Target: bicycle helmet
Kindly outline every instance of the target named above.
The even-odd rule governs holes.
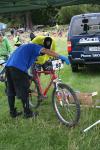
[[[52,38],[50,37],[45,37],[43,44],[45,48],[50,49],[51,47],[52,42]]]

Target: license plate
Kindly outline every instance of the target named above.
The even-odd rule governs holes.
[[[89,47],[89,51],[93,52],[94,50],[95,52],[98,51],[96,52],[100,51],[100,46],[92,46],[94,47]]]

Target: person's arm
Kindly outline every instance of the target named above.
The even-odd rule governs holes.
[[[47,49],[43,48],[41,49],[41,53],[48,54],[46,55],[52,56],[56,58],[62,59],[60,60],[67,62],[65,63],[69,65],[70,64],[69,60],[66,56],[60,55],[52,50]]]
[[[53,50],[42,48],[41,53],[46,54],[50,56],[52,56],[58,58],[59,58],[59,54],[55,52],[53,51],[55,50]]]

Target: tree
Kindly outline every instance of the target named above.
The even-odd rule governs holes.
[[[69,6],[63,7],[61,8],[56,16],[57,22],[60,24],[68,24],[70,21],[72,16],[84,13],[95,12],[100,12],[100,5],[95,5],[95,6],[91,4],[92,5],[88,5],[84,4],[86,5],[79,5]]]

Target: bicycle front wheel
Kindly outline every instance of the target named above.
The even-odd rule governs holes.
[[[80,116],[80,105],[78,100],[76,96],[74,90],[73,92],[72,88],[65,84],[61,83],[60,84],[59,82],[58,87],[56,91],[56,87],[54,88],[52,96],[52,100],[54,109],[58,118],[61,122],[62,123],[67,126],[69,127],[73,127],[74,126],[78,123]]]

